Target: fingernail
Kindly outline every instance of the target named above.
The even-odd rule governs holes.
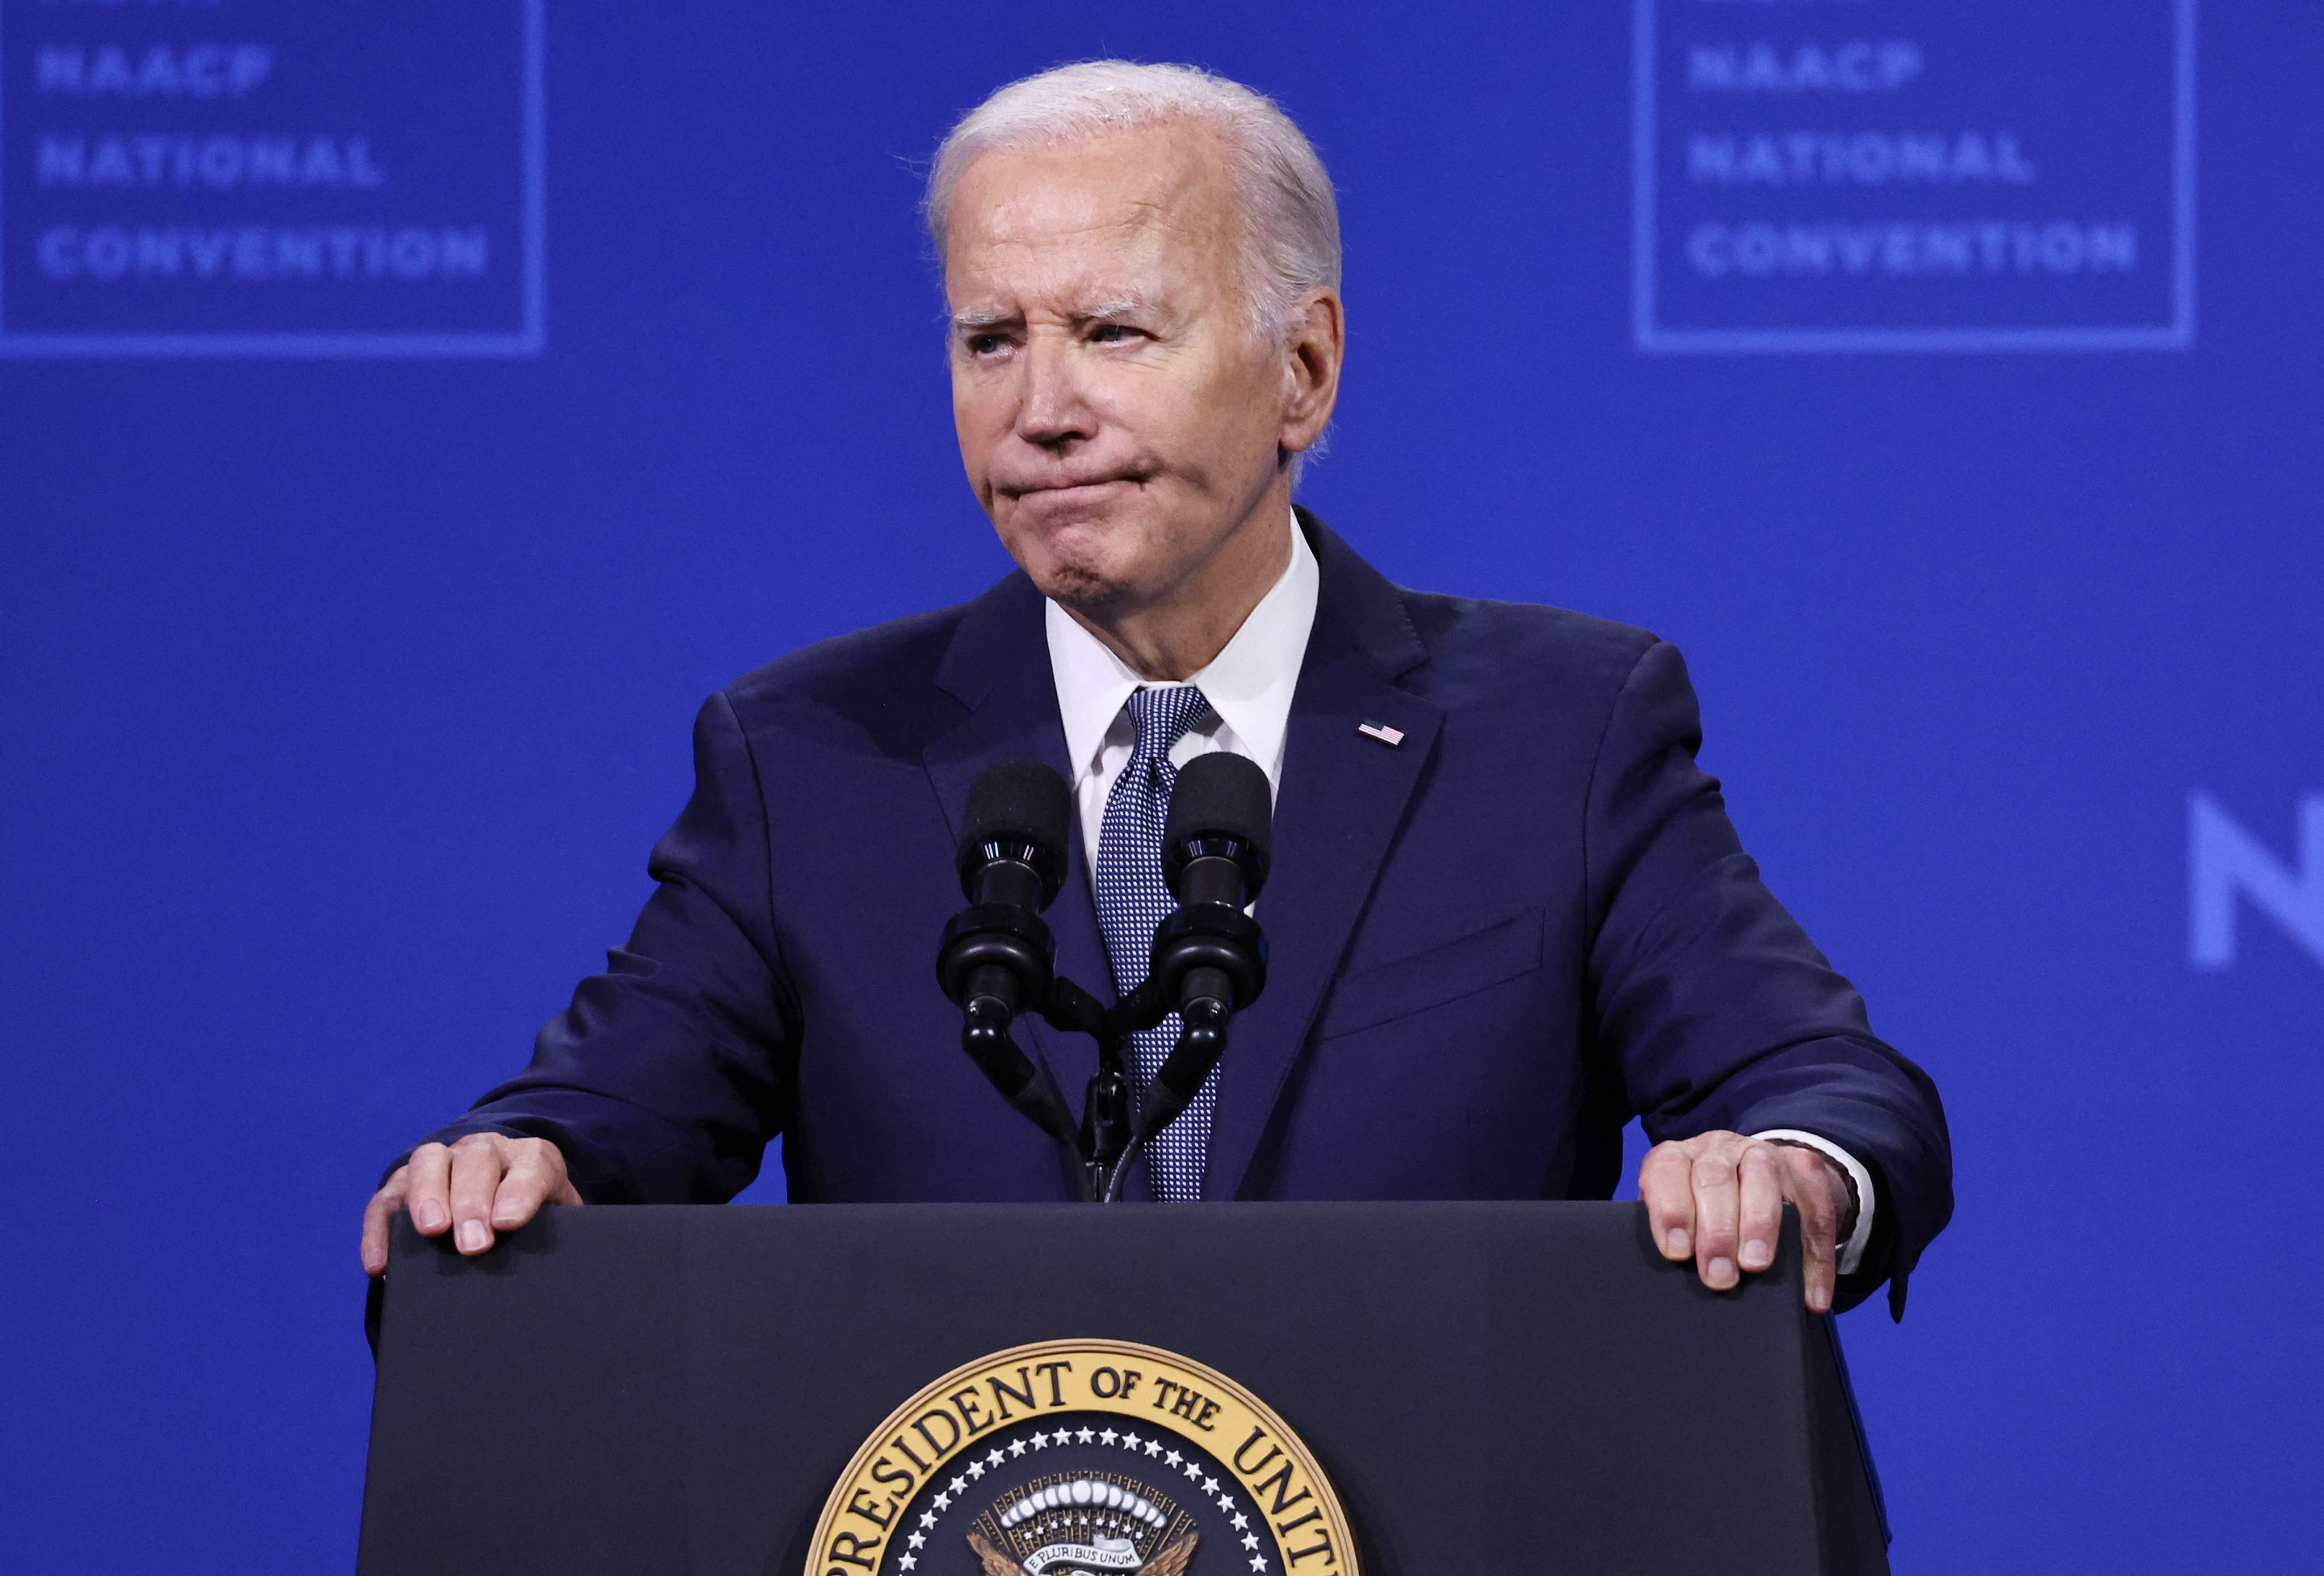
[[[447,1221],[442,1204],[430,1201],[416,1205],[411,1212],[414,1224],[423,1233],[432,1234],[441,1230]]]
[[[487,1230],[483,1221],[472,1220],[461,1224],[458,1230],[459,1248],[465,1252],[482,1252],[487,1245]]]
[[[1723,1290],[1736,1283],[1737,1272],[1733,1261],[1724,1257],[1712,1258],[1708,1267],[1708,1277],[1714,1287]]]
[[[1819,1286],[1809,1289],[1809,1305],[1812,1311],[1820,1313],[1829,1312],[1831,1300],[1830,1292]]]
[[[1744,1267],[1756,1271],[1766,1267],[1772,1258],[1771,1251],[1766,1242],[1760,1240],[1750,1240],[1745,1244],[1740,1256]]]
[[[1684,1258],[1690,1255],[1690,1240],[1688,1232],[1683,1228],[1674,1228],[1666,1234],[1667,1252],[1674,1258]]]

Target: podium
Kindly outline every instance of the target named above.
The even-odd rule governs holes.
[[[964,1576],[1048,1564],[1032,1576],[1081,1570],[1055,1540],[1028,1564],[987,1562],[923,1510],[937,1539],[903,1552],[907,1488],[844,1516],[833,1489],[871,1454],[900,1484],[945,1435],[898,1410],[954,1369],[1033,1342],[1130,1342],[1183,1357],[1262,1402],[1328,1481],[1353,1546],[1290,1560],[1289,1576],[1719,1572],[1723,1576],[1886,1571],[1883,1514],[1831,1322],[1803,1308],[1795,1216],[1770,1270],[1722,1296],[1655,1253],[1637,1204],[1416,1203],[1145,1205],[854,1205],[556,1209],[472,1261],[398,1224],[385,1290],[358,1568],[363,1576],[622,1572]],[[1285,1481],[1167,1477],[1132,1449],[1141,1478],[1076,1467],[1047,1478],[1126,1488],[1111,1570],[1138,1571],[1136,1504],[1200,1495],[1266,1518]],[[1326,1525],[1293,1496],[1274,1521],[1311,1524],[1250,1555],[1220,1534],[1157,1563],[1202,1576],[1274,1575]],[[992,1547],[1031,1525],[997,1463],[989,1483],[952,1489]],[[1134,1393],[1189,1439],[1188,1385]],[[971,1431],[1016,1390],[963,1391]]]

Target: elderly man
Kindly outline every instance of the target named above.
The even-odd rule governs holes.
[[[1047,760],[1074,786],[1082,833],[1051,920],[1065,973],[1126,990],[1141,980],[1162,880],[1153,828],[1180,764],[1204,751],[1236,751],[1265,769],[1277,797],[1268,992],[1237,1018],[1231,1053],[1132,1180],[1138,1195],[1167,1199],[1605,1198],[1618,1181],[1621,1128],[1635,1114],[1655,1140],[1638,1178],[1661,1250],[1720,1290],[1771,1263],[1782,1203],[1802,1216],[1811,1307],[1843,1306],[1905,1275],[1950,1212],[1949,1139],[1930,1081],[1871,1034],[1859,1000],[1763,887],[1695,758],[1697,707],[1677,652],[1649,634],[1549,608],[1477,602],[1396,588],[1291,497],[1300,462],[1330,422],[1345,345],[1333,189],[1308,142],[1268,99],[1189,68],[1103,62],[1066,67],[1004,88],[953,129],[931,174],[927,217],[944,262],[956,435],[971,487],[1019,569],[972,602],[794,652],[711,697],[696,723],[696,792],[650,862],[658,885],[628,943],[541,1034],[530,1067],[408,1157],[371,1202],[361,1250],[376,1275],[395,1210],[474,1255],[548,1203],[724,1201],[750,1182],[776,1136],[797,1202],[1073,1197],[1053,1142],[1010,1111],[957,1049],[958,1017],[927,977],[935,934],[957,902],[951,853],[969,782],[998,759]],[[1028,1019],[1019,1028],[1068,1090],[1095,1071],[1092,1047]],[[1133,1046],[1133,1074],[1151,1077],[1164,1044],[1152,1033]]]

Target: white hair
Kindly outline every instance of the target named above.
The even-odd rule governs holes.
[[[927,184],[924,215],[939,259],[944,253],[949,207],[956,185],[973,161],[988,152],[1054,146],[1114,131],[1191,120],[1216,130],[1226,144],[1230,172],[1244,220],[1242,255],[1245,292],[1253,330],[1263,341],[1281,339],[1300,297],[1341,285],[1341,242],[1335,199],[1329,176],[1310,142],[1276,103],[1251,88],[1192,66],[1104,60],[1062,66],[1003,86],[955,124],[940,145]]]

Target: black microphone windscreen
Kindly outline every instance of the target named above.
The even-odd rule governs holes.
[[[1021,842],[1033,846],[1047,893],[1052,895],[1065,869],[1073,816],[1071,790],[1063,776],[1039,760],[1019,758],[999,761],[982,770],[970,788],[963,820],[960,857],[964,875],[982,846],[994,842]]]
[[[1262,869],[1271,852],[1271,790],[1265,771],[1246,757],[1219,750],[1197,756],[1178,770],[1173,788],[1167,819],[1166,845],[1175,848],[1194,838],[1224,836],[1245,843],[1255,852]]]

